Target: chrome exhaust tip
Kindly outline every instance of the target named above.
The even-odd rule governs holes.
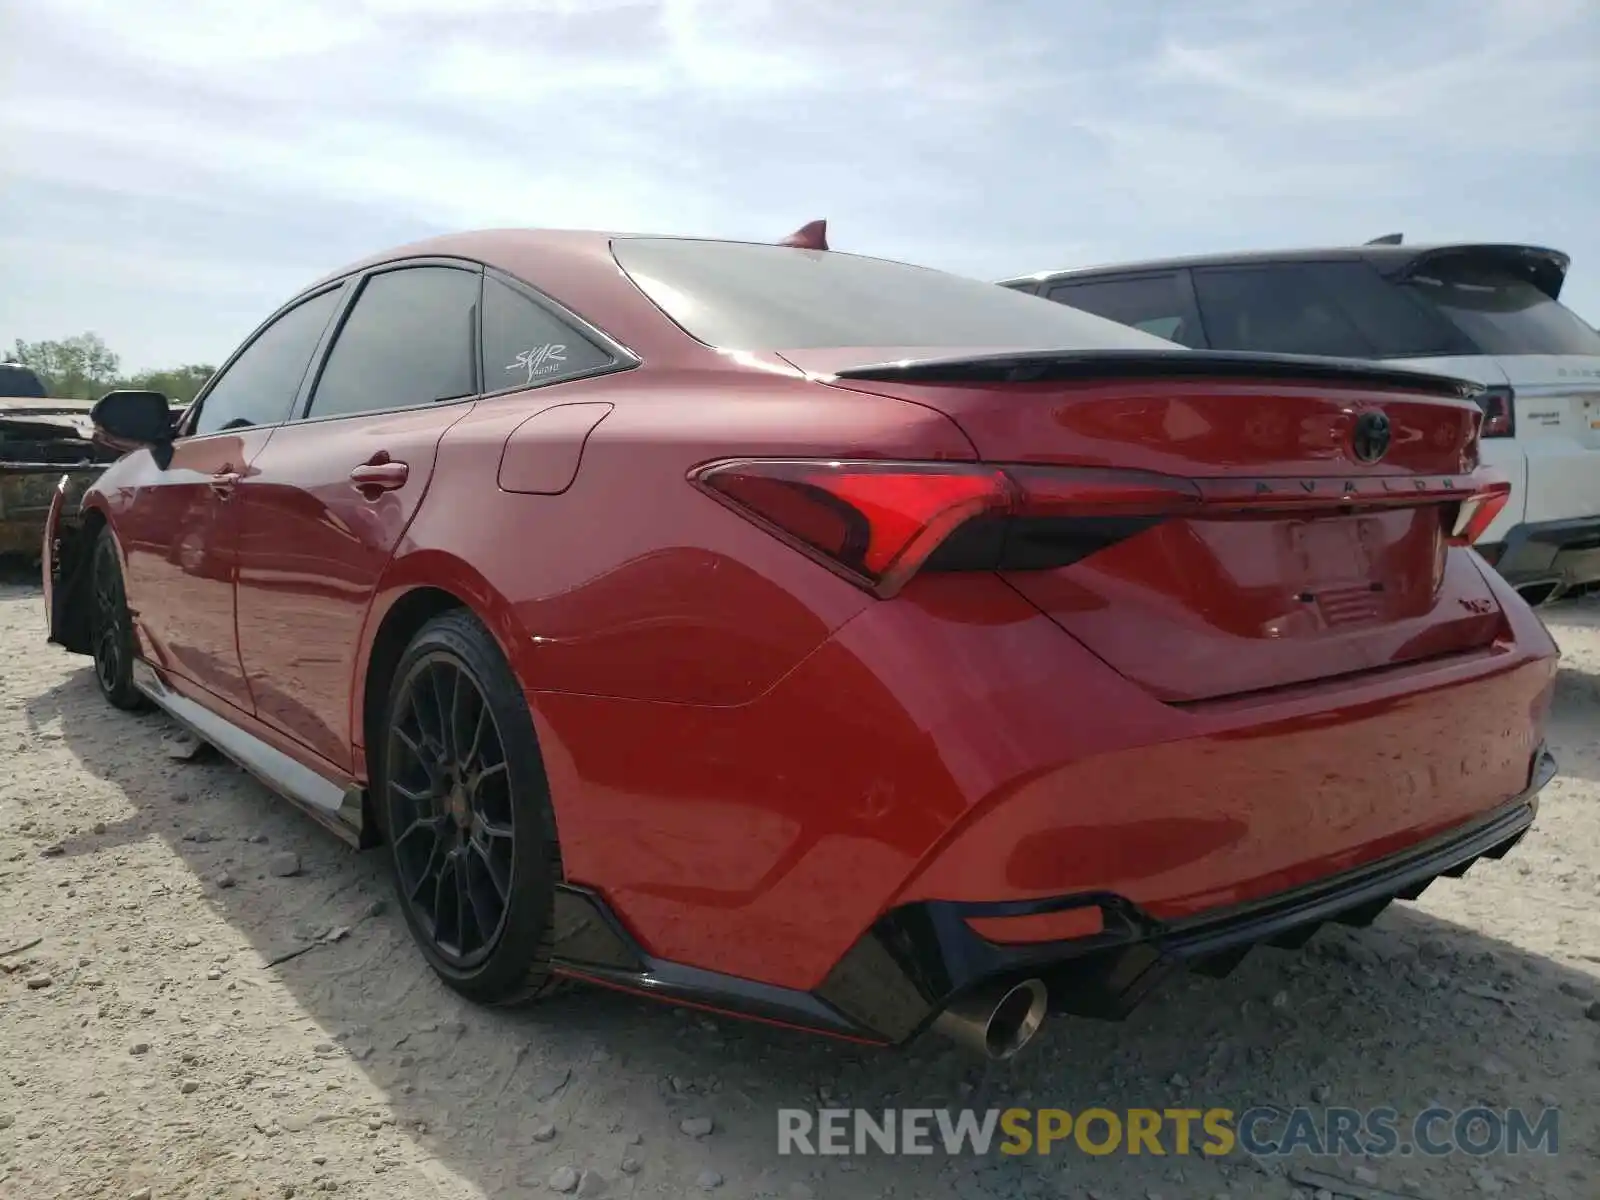
[[[950,1005],[934,1020],[933,1029],[991,1060],[1009,1059],[1022,1050],[1040,1030],[1047,1012],[1048,990],[1040,979],[1029,980],[995,989],[986,989]]]

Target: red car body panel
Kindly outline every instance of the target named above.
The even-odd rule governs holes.
[[[242,711],[253,711],[253,702],[240,664],[235,630],[234,593],[239,526],[238,511],[215,484],[226,475],[248,476],[251,462],[274,432],[259,428],[174,445],[171,463],[162,470],[147,453],[136,453],[114,463],[89,496],[91,503],[101,501],[122,553],[129,603],[145,657],[165,670],[201,686],[208,693]]]
[[[720,458],[803,458],[1106,465],[1202,480],[1273,480],[1307,490],[1350,477],[1365,486],[1472,472],[1478,423],[1470,405],[1310,384],[1153,380],[970,386],[834,379],[830,371],[900,352],[721,353],[681,331],[619,270],[606,237],[499,232],[442,239],[372,259],[464,255],[535,284],[636,354],[637,368],[421,410],[315,421],[180,442],[164,470],[141,451],[111,467],[89,497],[121,546],[141,654],[181,693],[343,788],[365,785],[373,640],[402,603],[428,588],[469,607],[494,635],[525,691],[548,775],[567,882],[594,893],[650,957],[736,979],[809,993],[896,906],[1113,894],[1157,921],[1178,921],[1279,894],[1380,860],[1494,812],[1527,790],[1554,676],[1555,648],[1540,622],[1470,551],[1446,547],[1431,508],[1354,513],[1313,546],[1300,520],[1178,517],[1055,569],[917,574],[894,600],[879,600],[687,482],[689,469]],[[1343,452],[1355,414],[1379,404],[1392,416],[1396,449],[1379,467],[1353,464]],[[1372,598],[1308,609],[1300,593],[1376,583]],[[361,489],[351,470],[404,461],[406,478]],[[224,467],[240,476],[224,495],[207,482]]]
[[[259,718],[346,771],[352,769],[360,722],[351,719],[352,682],[369,609],[396,549],[429,489],[437,447],[448,428],[471,413],[470,404],[437,409],[341,419],[332,433],[328,423],[313,421],[279,427],[238,488],[234,499],[241,531],[237,563],[237,618],[239,654]],[[350,472],[388,460],[407,464],[400,486],[353,487]]]

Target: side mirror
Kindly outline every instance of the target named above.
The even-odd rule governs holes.
[[[122,449],[158,446],[171,442],[174,422],[168,399],[161,392],[141,390],[119,390],[108,393],[95,404],[90,414],[98,436],[109,445]]]

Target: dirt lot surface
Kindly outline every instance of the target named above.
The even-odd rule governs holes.
[[[1230,978],[1175,983],[1122,1025],[1058,1020],[1017,1061],[989,1071],[941,1043],[876,1053],[584,990],[531,1010],[492,1013],[463,1004],[427,972],[391,902],[378,855],[356,855],[223,761],[180,762],[163,753],[164,717],[115,713],[99,699],[87,662],[43,645],[39,589],[15,571],[0,587],[0,1197],[225,1197],[339,1194],[360,1197],[673,1196],[1241,1198],[1340,1195],[1600,1197],[1600,605],[1551,609],[1546,619],[1566,653],[1553,729],[1562,775],[1547,792],[1536,830],[1506,859],[1434,885],[1418,903],[1391,907],[1369,931],[1324,930],[1302,951],[1259,950]],[[1069,1147],[1045,1157],[806,1158],[776,1154],[777,1107],[1030,1105],[1063,1107],[1390,1105],[1407,1118],[1432,1104],[1560,1109],[1557,1155],[1261,1161],[1246,1156],[1090,1157]],[[1311,1165],[1360,1185],[1323,1194],[1296,1173]]]

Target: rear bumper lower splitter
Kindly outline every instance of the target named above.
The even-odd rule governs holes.
[[[1500,858],[1523,837],[1535,818],[1540,790],[1557,774],[1553,757],[1542,745],[1534,756],[1527,789],[1492,813],[1391,856],[1261,900],[1175,922],[1158,921],[1122,897],[1105,893],[986,903],[919,901],[886,912],[841,959],[815,991],[784,988],[656,959],[643,950],[597,893],[571,884],[557,888],[552,967],[560,974],[642,996],[872,1044],[901,1044],[919,1035],[949,1003],[984,987],[1040,977],[1049,987],[1052,1011],[1120,1020],[1171,974],[1185,969],[1224,976],[1256,945],[1300,947],[1326,922],[1366,926],[1394,899],[1414,899],[1440,876],[1458,877],[1481,858]],[[986,940],[968,924],[969,919],[1031,916],[1093,905],[1105,919],[1101,934],[1063,942],[1006,946]]]

